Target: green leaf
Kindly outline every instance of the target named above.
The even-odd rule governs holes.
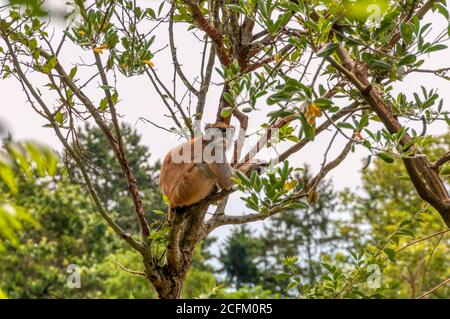
[[[70,70],[69,77],[72,81],[73,80],[77,72],[77,66],[74,67]]]
[[[416,61],[417,57],[413,54],[410,54],[405,56],[399,61],[398,66],[408,65],[414,63]]]
[[[8,165],[4,163],[0,162],[0,178],[6,185],[10,190],[14,194],[18,192],[17,182],[15,176],[13,169]]]
[[[59,111],[55,114],[54,119],[58,124],[63,125],[64,121],[64,114],[61,112]]]
[[[311,141],[314,140],[315,136],[315,131],[314,127],[310,126],[311,125],[307,125],[305,126],[304,127],[305,137],[309,140]]]
[[[156,15],[153,9],[151,8],[147,8],[147,13],[151,18],[156,19]]]
[[[443,50],[447,48],[447,45],[441,44],[438,44],[431,46],[424,50],[423,53],[429,53],[437,51]]]
[[[326,109],[332,106],[332,104],[333,104],[331,100],[322,98],[319,98],[313,102],[322,109]]]
[[[406,44],[411,44],[413,40],[413,30],[411,26],[405,23],[401,23],[400,28],[400,34],[403,40]]]
[[[369,121],[369,116],[366,112],[362,117],[360,121],[358,126],[358,130],[360,130],[360,131],[365,127],[368,125]]]
[[[37,47],[37,40],[34,38],[33,38],[29,41],[29,45],[28,43],[30,49],[33,50]]]
[[[370,67],[377,70],[389,70],[393,67],[390,64],[380,60],[374,60],[370,62]]]
[[[117,104],[118,100],[118,92],[116,91],[112,94],[111,98],[112,102],[114,105]]]
[[[283,280],[288,279],[292,276],[291,275],[287,273],[280,273],[275,275],[275,279],[279,280]]]
[[[220,115],[224,118],[228,117],[233,113],[233,109],[235,108],[232,107],[226,107],[222,109]]]
[[[391,155],[385,152],[382,152],[375,154],[381,159],[387,163],[391,164],[395,161],[394,160],[391,156]]]
[[[241,180],[243,184],[248,186],[249,184],[250,186],[250,181],[248,177],[243,173],[241,171],[237,170],[235,173],[237,177]]]
[[[322,49],[317,52],[317,56],[320,57],[324,57],[324,58],[329,56],[338,48],[339,44],[335,43],[329,43],[322,48]]]
[[[286,289],[289,290],[295,288],[299,285],[297,282],[293,281],[289,283]]]
[[[235,105],[235,101],[233,96],[230,93],[226,92],[223,95],[224,99],[231,105]]]
[[[386,248],[384,249],[383,250],[385,254],[386,254],[390,261],[395,262],[396,257],[396,253],[395,250],[394,250],[390,248]]]
[[[100,101],[100,108],[102,111],[106,110],[108,105],[107,100],[108,99],[104,98]]]
[[[350,123],[345,122],[341,122],[337,124],[337,127],[340,128],[350,129],[354,130],[355,129],[353,125]]]

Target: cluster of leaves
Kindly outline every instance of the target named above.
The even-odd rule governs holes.
[[[271,217],[259,232],[252,231],[250,227],[244,226],[233,229],[231,233],[226,239],[218,259],[221,269],[226,275],[228,285],[235,288],[248,287],[261,287],[280,297],[293,297],[292,291],[286,290],[290,276],[281,273],[286,272],[282,262],[285,256],[302,256],[302,262],[295,265],[299,274],[304,282],[314,283],[322,271],[319,261],[320,256],[334,251],[337,247],[345,242],[345,235],[339,233],[338,225],[332,220],[331,215],[336,208],[338,194],[334,193],[330,180],[318,185],[317,192],[320,194],[314,204],[302,209],[291,209]],[[296,177],[300,184],[311,179],[311,170],[306,166]]]
[[[293,208],[305,208],[306,204],[293,200],[291,195],[300,190],[305,185],[300,185],[297,180],[292,174],[294,170],[286,160],[281,167],[277,167],[272,171],[270,171],[261,176],[255,171],[248,177],[239,171],[236,172],[237,176],[234,180],[241,191],[249,193],[251,194],[246,197],[241,197],[241,199],[245,201],[247,207],[253,210],[263,213],[269,213],[270,209],[276,206],[282,205],[284,209]]]
[[[143,73],[147,65],[152,65],[151,60],[153,56],[151,48],[155,38],[154,36],[149,37],[141,36],[142,32],[138,28],[148,26],[148,22],[157,20],[161,14],[164,7],[164,2],[161,3],[157,13],[150,7],[144,8],[137,5],[135,1],[124,0],[114,1],[95,1],[95,5],[85,8],[86,0],[77,0],[74,4],[74,12],[79,12],[79,16],[75,25],[67,35],[73,42],[86,49],[94,51],[101,54],[106,50],[110,52],[108,59],[107,66],[111,69],[115,64],[123,75],[130,76]],[[121,16],[117,16],[118,8],[122,11]]]
[[[5,141],[4,151],[0,151],[0,180],[2,192],[0,196],[0,251],[5,249],[4,245],[7,243],[14,245],[18,245],[17,233],[23,230],[23,223],[28,223],[38,228],[39,223],[30,215],[28,211],[21,206],[14,203],[7,194],[9,193],[16,196],[19,192],[17,173],[18,172],[24,176],[28,183],[34,183],[36,174],[41,178],[54,176],[56,172],[57,159],[55,154],[49,149],[31,142],[21,143],[14,143],[10,141]]]
[[[363,171],[363,186],[364,194],[353,194],[347,190],[343,192],[341,199],[344,211],[351,212],[351,219],[340,228],[353,238],[353,248],[344,250],[344,255],[340,257],[336,255],[333,262],[327,258],[322,261],[322,267],[327,273],[317,278],[317,283],[304,282],[304,278],[300,276],[296,267],[301,258],[289,257],[284,261],[290,271],[278,275],[289,280],[288,289],[293,289],[301,298],[384,298],[388,297],[401,298],[409,297],[416,298],[425,290],[435,287],[447,276],[449,258],[445,252],[448,242],[445,231],[445,226],[439,216],[434,212],[417,197],[409,179],[403,178],[405,174],[404,169],[398,161],[387,163],[381,160],[377,160],[374,167]],[[431,153],[441,154],[448,139],[448,134],[424,146]],[[437,298],[448,296],[448,287],[436,292]],[[364,231],[369,226],[370,232]]]
[[[376,246],[368,245],[358,253],[349,250],[350,258],[349,262],[344,264],[332,264],[324,261],[321,266],[328,272],[319,278],[321,279],[314,285],[307,283],[303,284],[295,266],[298,261],[298,257],[286,257],[285,264],[291,272],[280,274],[290,279],[287,289],[297,289],[299,297],[306,298],[380,298],[391,295],[395,295],[396,291],[396,286],[390,286],[383,277],[388,266],[394,267],[397,259],[397,253],[403,250],[406,246],[398,248],[401,242],[405,242],[415,236],[412,225],[420,220],[419,214],[413,220],[407,219],[400,223],[396,231],[378,242]]]

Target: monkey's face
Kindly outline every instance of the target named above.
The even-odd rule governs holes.
[[[225,161],[224,155],[227,149],[232,143],[235,131],[233,127],[228,125],[225,127],[207,127],[203,136],[203,140],[204,146],[203,150],[204,154],[203,155],[206,162],[209,163],[215,162],[216,163],[220,163]]]
[[[206,125],[204,137],[209,143],[213,143],[215,145],[222,145],[226,150],[232,143],[235,132],[234,127],[222,122],[216,122],[218,123]]]

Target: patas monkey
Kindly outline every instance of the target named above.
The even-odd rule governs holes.
[[[192,205],[200,201],[215,191],[217,186],[228,191],[233,185],[231,178],[233,174],[233,169],[227,161],[225,153],[233,138],[234,132],[234,128],[225,123],[219,122],[214,124],[210,124],[206,126],[205,134],[190,140],[176,147],[169,151],[164,160],[161,168],[160,181],[160,186],[163,193],[168,198],[170,205],[168,215],[169,222],[173,221],[173,209]]]

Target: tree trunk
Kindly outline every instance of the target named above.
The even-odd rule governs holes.
[[[181,293],[182,289],[186,276],[189,266],[180,273],[176,274],[169,274],[162,279],[161,285],[155,286],[158,294],[158,298],[163,299],[178,299],[181,297]]]
[[[181,293],[185,279],[190,267],[190,263],[185,263],[183,262],[179,268],[175,270],[171,266],[167,264],[162,267],[158,267],[150,264],[146,264],[147,260],[146,261],[144,257],[144,264],[146,265],[146,269],[145,273],[147,278],[151,285],[155,288],[160,299],[177,299],[181,297]]]
[[[201,205],[198,207],[192,207],[186,210],[180,209],[175,212],[175,217],[171,227],[171,231],[169,235],[169,242],[166,248],[166,261],[164,266],[157,266],[152,260],[151,251],[144,252],[145,275],[156,290],[158,294],[158,298],[165,299],[176,299],[181,297],[182,288],[191,264],[196,245],[205,237],[204,226],[204,219],[208,205]]]

